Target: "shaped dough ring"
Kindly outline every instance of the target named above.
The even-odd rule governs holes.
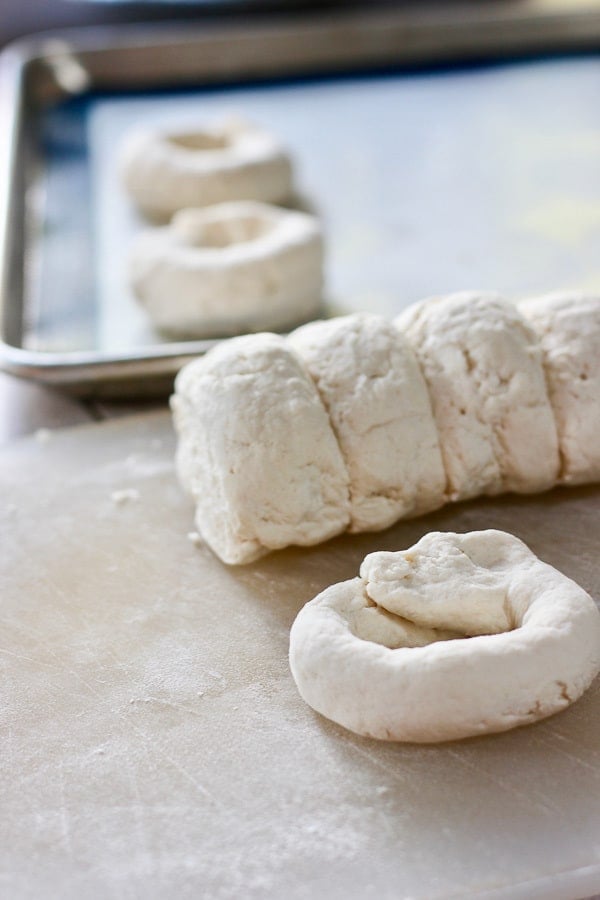
[[[284,329],[314,316],[321,306],[323,283],[323,243],[320,225],[312,215],[253,202],[219,204],[207,209],[189,209],[178,212],[170,225],[141,234],[133,246],[130,256],[130,281],[134,292],[157,327],[173,335],[189,337],[228,336],[244,332]]]
[[[408,551],[372,553],[365,558],[358,578],[329,587],[301,610],[291,630],[290,661],[292,673],[303,699],[318,712],[358,734],[389,740],[432,742],[502,731],[541,719],[565,708],[582,694],[600,670],[600,614],[590,596],[574,582],[538,559],[517,537],[491,529],[467,534],[429,533]]]
[[[126,137],[121,152],[120,165],[122,180],[127,191],[140,210],[151,217],[167,219],[180,209],[240,200],[254,200],[272,203],[286,202],[292,194],[292,167],[287,153],[275,137],[261,128],[237,118],[233,118],[201,130],[143,128],[134,130]]]

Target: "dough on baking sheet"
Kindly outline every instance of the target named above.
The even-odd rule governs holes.
[[[161,330],[178,337],[217,337],[252,331],[277,330],[291,327],[316,315],[322,304],[323,274],[323,244],[321,228],[317,219],[310,215],[255,202],[223,203],[203,209],[185,209],[177,213],[169,225],[141,233],[131,248],[129,264],[130,281],[135,294],[153,322]]]
[[[178,376],[171,402],[179,438],[176,465],[181,482],[196,500],[196,529],[222,561],[233,564],[249,562],[271,550],[293,544],[310,545],[323,541],[347,529],[350,518],[348,474],[335,436],[316,389],[299,358],[281,337],[269,333],[232,338],[185,367]]]
[[[427,389],[414,354],[408,343],[392,323],[382,317],[368,314],[355,314],[303,326],[289,336],[290,344],[302,358],[315,382],[329,415],[347,466],[350,479],[351,513],[351,532],[377,530],[387,527],[399,518],[437,508],[443,504],[446,481],[438,438]]]
[[[535,332],[513,304],[496,295],[464,292],[425,300],[407,309],[396,319],[396,323],[409,339],[420,363],[429,389],[447,475],[449,499],[456,500],[509,491],[526,493],[546,490],[555,484],[560,469],[556,426],[549,400],[542,363],[542,352]]]
[[[600,481],[600,297],[573,293],[555,293],[523,301],[520,305],[521,310],[538,334],[541,343],[550,399],[556,420],[561,457],[561,481],[573,484]]]
[[[316,711],[360,735],[390,740],[433,742],[502,731],[547,717],[576,701],[600,670],[600,614],[590,596],[574,582],[540,560],[515,536],[491,530],[466,534],[430,533],[408,551],[369,554],[361,566],[361,577],[329,587],[299,611],[290,635],[290,667],[301,696]]]
[[[193,128],[188,123],[179,127],[172,125],[135,127],[125,137],[120,154],[120,168],[124,186],[140,210],[152,218],[167,219],[180,209],[205,206],[232,201],[253,200],[271,203],[285,202],[292,195],[292,168],[289,155],[275,136],[259,126],[237,117],[229,117],[219,122]]]

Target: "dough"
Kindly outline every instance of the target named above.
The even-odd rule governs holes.
[[[158,329],[180,337],[205,337],[226,336],[246,331],[287,328],[316,315],[321,307],[323,279],[323,243],[320,225],[313,216],[254,202],[236,202],[200,209],[187,209],[177,213],[170,225],[141,234],[133,246],[130,256],[130,281],[136,295]]]
[[[335,437],[315,387],[298,357],[281,337],[269,334],[242,336],[223,343],[184,368],[177,377],[171,404],[179,440],[176,462],[179,479],[196,501],[196,530],[222,560],[231,564],[251,562],[271,550],[292,544],[307,545],[319,543],[347,529],[350,518],[348,475]]]
[[[292,194],[292,169],[289,156],[277,139],[264,129],[238,118],[231,118],[204,128],[148,127],[136,128],[127,135],[121,148],[120,167],[123,185],[140,210],[152,218],[168,218],[179,209],[211,205],[229,201],[254,200],[270,203],[286,202]]]
[[[538,334],[542,346],[550,399],[557,424],[562,466],[560,479],[566,483],[576,484],[600,480],[600,297],[587,296],[574,293],[557,293],[525,301],[519,307]]]
[[[356,314],[306,325],[289,335],[290,343],[302,358],[315,382],[337,435],[350,477],[351,515],[351,532],[384,529],[400,518],[436,508],[443,504],[446,481],[437,434],[426,387],[414,354],[407,342],[390,321],[376,315]]]
[[[420,362],[429,388],[447,475],[449,499],[457,500],[509,491],[528,493],[542,491],[553,486],[559,474],[558,439],[543,372],[541,349],[535,333],[513,304],[491,294],[460,293],[426,300],[407,309],[396,321],[411,343]]]
[[[592,599],[581,587],[539,559],[516,537],[494,530],[466,534],[430,533],[408,551],[370,554],[361,566],[361,577],[329,587],[301,610],[292,627],[290,641],[290,667],[302,698],[318,712],[358,734],[389,740],[434,742],[505,730],[541,719],[565,708],[582,694],[600,670],[600,615]],[[372,608],[383,611],[377,632],[364,626],[364,618]],[[389,615],[408,617],[413,623],[405,642],[401,636],[406,618],[387,627]],[[436,630],[449,628],[473,636],[451,639]]]

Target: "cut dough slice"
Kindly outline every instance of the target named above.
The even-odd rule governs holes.
[[[550,399],[556,419],[562,464],[561,481],[571,484],[600,481],[600,297],[586,296],[578,294],[558,293],[528,300],[520,304],[521,310],[537,332],[542,346]]]
[[[427,389],[412,349],[392,323],[377,315],[356,314],[325,321],[310,323],[293,332],[288,340],[302,358],[316,384],[337,436],[350,475],[351,513],[351,532],[384,529],[400,518],[436,508],[443,504],[446,479]]]
[[[292,544],[313,545],[346,530],[350,517],[348,475],[334,434],[315,387],[297,355],[277,335],[264,334],[233,338],[186,366],[178,375],[171,403],[179,439],[176,462],[179,479],[196,501],[196,530],[223,561],[233,564],[249,562],[271,550]]]
[[[508,491],[528,493],[548,489],[556,482],[559,470],[558,441],[543,370],[541,348],[534,332],[514,305],[495,295],[459,293],[443,297],[428,299],[407,309],[395,322],[411,343],[421,364],[430,393],[447,475],[449,499],[456,500]]]
[[[323,279],[323,243],[320,225],[313,216],[260,203],[243,202],[222,204],[204,209],[186,209],[177,213],[170,225],[142,233],[134,244],[130,256],[130,279],[134,291],[153,322],[161,330],[182,337],[215,337],[269,329],[285,329],[316,315],[321,307]]]
[[[152,218],[169,218],[179,209],[217,204],[230,201],[253,200],[271,203],[285,202],[292,193],[292,170],[289,156],[277,139],[264,129],[238,118],[232,117],[204,128],[176,127],[137,127],[127,135],[121,148],[120,167],[124,186],[140,210]]]
[[[520,540],[506,533],[492,530],[467,534],[430,533],[409,550],[397,553],[376,553],[365,558],[360,577],[331,586],[304,607],[293,624],[290,640],[290,666],[301,696],[316,711],[358,734],[382,739],[421,742],[434,742],[505,730],[541,719],[565,708],[582,694],[600,670],[600,615],[592,599],[580,586],[537,558]],[[452,639],[446,629],[476,636]],[[410,630],[401,616],[414,617]],[[378,610],[375,626],[371,610]]]

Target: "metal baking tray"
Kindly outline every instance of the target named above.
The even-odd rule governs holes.
[[[226,110],[240,111],[281,133],[297,157],[302,187],[324,217],[329,249],[329,303],[334,312],[365,308],[391,314],[426,293],[472,287],[498,289],[512,295],[564,287],[600,288],[596,259],[600,224],[600,173],[596,164],[600,140],[600,64],[594,51],[600,46],[600,8],[590,3],[490,0],[486,3],[424,4],[284,16],[192,26],[133,26],[44,34],[9,47],[0,62],[0,368],[86,396],[135,396],[165,392],[184,361],[210,347],[214,341],[168,342],[146,328],[122,278],[123,256],[132,227],[131,213],[116,182],[113,155],[121,131],[135,118],[180,114],[211,118]]]

